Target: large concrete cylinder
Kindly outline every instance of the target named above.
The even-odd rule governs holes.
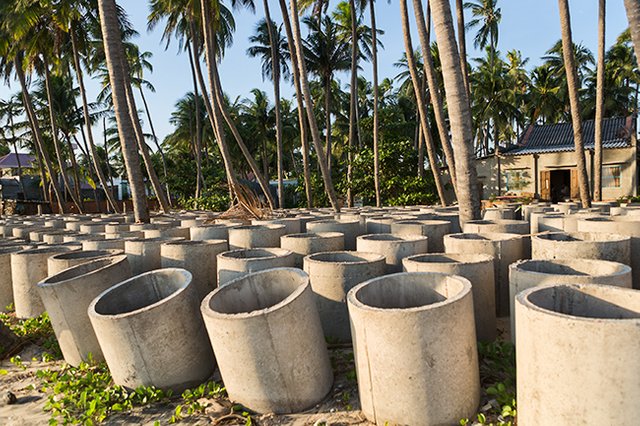
[[[51,320],[52,325],[65,360],[70,365],[77,366],[83,361],[87,361],[90,353],[94,361],[100,361],[104,360],[103,354],[88,317],[87,310],[94,298],[111,287],[131,277],[131,270],[125,255],[116,255],[87,261],[49,276],[38,284],[38,291]]]
[[[474,314],[477,339],[483,341],[493,341],[496,337],[497,330],[495,300],[494,260],[492,256],[484,254],[470,254],[430,254],[413,256],[403,259],[403,271],[408,272],[434,272],[461,276],[471,281],[474,306]]]
[[[124,250],[125,246],[125,242],[129,240],[140,240],[136,238],[131,237],[127,238],[108,239],[86,240],[82,240],[82,249],[87,251],[100,250]]]
[[[11,253],[11,272],[16,318],[33,318],[43,313],[45,309],[37,290],[37,283],[48,276],[48,258],[54,255],[72,250],[68,247],[56,245],[57,246],[46,246],[42,248],[29,249],[17,252]]]
[[[65,243],[76,242],[80,242],[84,241],[93,240],[105,239],[105,236],[102,234],[81,234],[73,233],[75,234],[64,235],[63,238],[63,242]]]
[[[444,240],[446,253],[465,253],[486,254],[493,257],[494,261],[496,284],[496,312],[499,317],[509,317],[509,265],[515,261],[527,258],[526,251],[526,247],[524,243],[524,236],[515,234],[494,233],[482,234],[466,234],[452,234],[445,236]]]
[[[189,241],[181,240],[183,241],[167,242],[162,244],[160,252],[162,268],[182,268],[188,270],[193,275],[193,284],[200,300],[217,287],[217,255],[228,250],[228,245],[227,240]]]
[[[292,413],[306,410],[321,401],[331,389],[333,376],[318,314],[307,275],[298,269],[280,268],[256,273],[235,280],[211,293],[202,303],[201,310],[224,384],[231,399],[257,412]]]
[[[463,233],[505,233],[520,234],[525,235],[530,233],[530,224],[525,221],[500,219],[502,220],[477,220],[469,221],[463,225]]]
[[[217,257],[217,268],[218,286],[224,286],[229,282],[236,279],[254,272],[269,269],[283,267],[295,267],[295,260],[292,251],[279,248],[258,248],[256,249],[248,249],[234,250],[219,254]]]
[[[161,245],[166,242],[181,241],[181,238],[154,238],[152,239],[134,239],[125,241],[125,247],[124,251],[127,256],[134,276],[146,272],[161,268]]]
[[[578,221],[590,218],[597,218],[608,217],[600,213],[582,213],[578,212],[578,213],[567,215],[565,216],[564,225],[564,232],[578,232]]]
[[[145,239],[160,238],[177,238],[190,239],[190,228],[172,227],[171,228],[157,229],[151,229],[143,231]]]
[[[280,246],[280,238],[286,233],[286,229],[285,225],[247,225],[230,228],[228,231],[229,235],[228,239],[229,243],[229,247],[231,250],[255,248],[267,248]]]
[[[309,276],[312,288],[316,296],[316,300],[325,336],[329,341],[338,342],[351,342],[351,332],[349,322],[349,316],[346,304],[346,296],[350,289],[356,285],[369,279],[376,278],[385,274],[385,258],[381,254],[360,252],[338,251],[312,254],[304,258],[304,270]]]
[[[535,211],[530,214],[530,234],[536,234],[540,232],[539,219],[543,216],[548,219],[547,223],[551,222],[551,217],[555,217],[562,218],[561,223],[562,221],[562,229],[564,229],[564,214],[557,212],[539,212]],[[556,227],[560,226],[556,220]]]
[[[356,238],[363,233],[360,224],[358,220],[349,221],[331,220],[320,220],[316,221],[308,222],[306,226],[307,232],[311,233],[330,232],[339,232],[344,234],[344,246],[345,250],[356,250]]]
[[[538,232],[563,232],[565,228],[565,221],[567,216],[560,214],[554,213],[556,214],[551,214],[541,215],[537,217],[538,227]]]
[[[451,222],[443,220],[420,220],[416,221],[399,221],[391,224],[391,233],[397,235],[420,235],[428,237],[428,249],[430,253],[440,253],[444,251],[444,244],[443,240],[445,235],[451,233]]]
[[[421,426],[457,424],[460,419],[472,417],[476,413],[480,397],[479,373],[471,285],[466,278],[436,273],[416,273],[395,274],[371,280],[357,286],[350,291],[347,297],[353,337],[359,393],[362,411],[369,420],[377,425],[396,424]]]
[[[551,284],[597,284],[632,288],[631,268],[621,263],[602,260],[584,259],[573,259],[537,260],[526,260],[517,262],[510,265],[510,280],[509,284],[511,312],[514,312],[514,306],[517,295],[528,288]],[[511,315],[511,335],[515,337],[515,316]]]
[[[47,264],[48,268],[48,276],[54,275],[68,268],[102,258],[116,256],[124,254],[123,250],[113,249],[107,250],[96,250],[86,251],[82,250],[56,254],[48,258]]]
[[[531,204],[527,205],[522,205],[522,214],[523,220],[530,221],[530,216],[532,212],[542,213],[554,211],[552,210],[554,209],[546,205],[536,204]]]
[[[8,306],[14,303],[11,266],[11,254],[22,251],[31,247],[27,245],[16,245],[12,246],[0,247],[0,312],[4,312]]]
[[[337,232],[322,232],[320,233],[305,233],[291,234],[281,237],[281,249],[290,250],[293,254],[295,267],[302,268],[303,264],[303,258],[308,255],[321,252],[340,251],[344,250],[344,234]]]
[[[285,235],[293,234],[297,234],[301,233],[301,223],[300,219],[293,217],[295,218],[281,218],[265,220],[252,219],[252,225],[285,225]]]
[[[228,239],[228,231],[230,226],[222,224],[205,224],[197,226],[190,228],[190,238],[192,241],[213,240]]]
[[[402,259],[418,254],[428,253],[428,238],[420,235],[404,235],[382,234],[371,234],[361,236],[357,238],[357,251],[381,254],[385,257],[385,269],[386,273],[393,273],[402,271]]]
[[[143,273],[114,286],[97,296],[88,308],[89,317],[105,359],[115,383],[131,388],[142,386],[153,386],[178,392],[203,382],[214,372],[215,362],[199,309],[199,301],[195,287],[191,285],[191,273],[182,269],[170,268]]]
[[[45,233],[42,238],[42,242],[46,244],[59,244],[64,242],[64,236],[73,234],[73,231],[63,230],[58,229],[56,230],[51,230]]]
[[[516,322],[518,332],[516,342],[518,425],[636,425],[640,416],[640,358],[637,351],[640,346],[640,292],[618,287],[591,285],[561,285],[531,288],[519,294],[516,301]]]
[[[531,237],[532,251],[532,259],[594,259],[616,261],[630,266],[630,237],[621,235],[611,234],[600,234],[584,232],[578,233],[545,233],[536,235]]]
[[[79,231],[84,234],[103,234],[105,231],[105,223],[99,222],[86,222],[81,225],[80,226]]]

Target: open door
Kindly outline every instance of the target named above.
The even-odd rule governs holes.
[[[580,199],[580,195],[578,181],[578,175],[577,170],[578,169],[575,168],[571,169],[570,184],[570,196],[572,200],[575,200]]]
[[[540,171],[540,196],[542,200],[551,200],[551,184],[550,179],[551,181],[550,171]]]

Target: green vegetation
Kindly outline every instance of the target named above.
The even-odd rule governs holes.
[[[0,321],[5,325],[18,337],[17,348],[21,348],[31,343],[41,346],[47,352],[42,356],[48,360],[63,358],[47,312],[37,317],[21,320],[16,318],[11,306],[8,312],[0,312]],[[0,360],[6,357],[12,348],[5,348],[0,345]]]

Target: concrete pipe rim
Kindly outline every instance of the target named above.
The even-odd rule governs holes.
[[[457,240],[487,241],[497,242],[502,241],[515,240],[520,239],[526,236],[522,234],[504,233],[489,233],[463,233],[449,234],[444,237],[447,238]]]
[[[349,220],[329,219],[320,219],[322,220],[318,220],[312,221],[307,223],[307,227],[316,225],[321,224],[327,224],[348,225],[360,225],[360,221],[358,220]]]
[[[264,260],[282,258],[292,255],[292,251],[282,248],[269,247],[265,248],[259,248],[239,249],[226,251],[217,255],[220,259],[228,260],[243,261],[257,259]]]
[[[75,265],[61,271],[54,275],[49,276],[38,283],[37,286],[41,288],[47,288],[61,286],[82,276],[91,276],[99,273],[110,267],[127,261],[127,256],[123,254],[119,255],[109,256],[94,259],[90,261],[81,264]]]
[[[410,256],[402,259],[403,265],[412,263],[421,264],[428,264],[432,263],[443,264],[461,264],[459,265],[469,264],[478,265],[487,263],[492,265],[495,259],[493,256],[487,254],[467,253],[429,253],[425,254],[419,254]]]
[[[100,249],[96,250],[84,250],[67,252],[56,254],[50,257],[50,259],[57,260],[88,259],[102,257],[106,257],[122,255],[124,254],[124,251],[120,249]]]
[[[221,319],[239,319],[258,318],[282,309],[298,298],[308,289],[310,290],[309,276],[302,269],[287,267],[278,267],[254,272],[244,276],[239,277],[228,282],[225,286],[216,288],[204,298],[201,304],[201,312],[203,316]],[[271,282],[278,279],[280,274],[286,274],[293,278],[292,288],[295,285],[284,298],[276,297],[281,300],[274,303],[268,303],[268,306],[260,307],[249,311],[233,312],[222,312],[213,308],[212,305],[214,298],[224,298],[226,294],[245,286],[247,281],[261,278],[266,282]],[[268,285],[263,288],[269,289]]]
[[[100,294],[92,301],[88,308],[88,314],[91,317],[115,320],[128,318],[144,312],[150,312],[161,306],[167,302],[180,296],[192,283],[193,277],[191,273],[185,269],[179,268],[163,268],[150,271],[134,276],[111,287]],[[146,303],[134,309],[123,312],[109,313],[103,313],[102,304],[106,304],[111,301],[110,298],[116,299],[120,292],[126,293],[130,287],[134,287],[137,282],[144,282],[148,276],[166,276],[171,274],[176,275],[181,279],[178,280],[174,279],[171,281],[176,283],[176,287],[171,289],[169,294],[151,303]],[[116,311],[119,309],[110,309],[107,311]]]
[[[346,298],[348,305],[361,310],[382,313],[402,313],[421,312],[434,310],[447,305],[455,303],[472,293],[472,286],[470,281],[462,276],[436,272],[401,272],[373,278],[357,285],[349,291]],[[415,288],[426,288],[429,294],[426,298],[424,294],[418,296],[408,297],[401,301],[391,300],[386,297],[384,303],[393,305],[389,307],[377,306],[383,303],[368,303],[360,299],[371,297],[366,292],[372,292],[386,284],[395,289],[401,286],[411,286]],[[444,286],[447,292],[449,285],[454,286],[452,295],[444,295],[438,292],[439,286]],[[433,296],[435,300],[429,300],[429,296]],[[413,306],[395,306],[404,304]],[[437,300],[440,296],[441,300]]]
[[[640,292],[633,289],[600,284],[547,284],[530,288],[522,291],[516,295],[516,304],[538,313],[566,320],[583,323],[599,324],[604,323],[612,325],[618,324],[622,325],[635,324],[640,327]],[[615,317],[595,316],[579,315],[560,312],[558,308],[552,308],[546,302],[543,307],[541,298],[556,290],[565,291],[565,298],[567,293],[574,294],[581,293],[597,299],[592,293],[602,293],[621,297],[617,302],[628,302],[635,299],[638,306],[634,311],[618,304],[610,303],[612,309],[618,308],[631,316],[626,318]],[[607,300],[602,301],[609,304]]]
[[[332,251],[316,253],[311,254],[304,257],[305,264],[308,263],[323,265],[321,264],[344,265],[363,265],[377,263],[379,262],[384,263],[386,260],[385,256],[381,254],[371,252],[357,251],[349,251],[344,250],[340,251]]]
[[[631,267],[622,263],[607,260],[581,259],[527,259],[517,261],[508,266],[511,273],[515,273],[522,272],[536,276],[540,276],[559,275],[569,277],[592,277],[596,278],[613,277],[620,277],[631,274]],[[549,266],[557,270],[544,271],[536,270],[536,266]],[[584,272],[588,267],[594,267],[597,273]],[[578,273],[563,273],[564,268],[570,269]]]
[[[343,238],[345,233],[339,232],[310,232],[308,233],[301,233],[291,234],[285,235],[280,238],[283,240],[317,240],[328,239]]]
[[[532,236],[533,239],[538,240],[548,241],[559,244],[566,244],[586,242],[592,243],[623,242],[630,241],[631,237],[618,234],[582,232],[544,232]]]
[[[154,242],[160,243],[173,242],[183,240],[186,238],[182,237],[160,237],[146,238],[142,237],[138,238],[134,237],[129,239],[125,239],[125,245],[129,243],[156,243]]]
[[[357,241],[369,241],[376,242],[387,243],[391,245],[424,241],[428,240],[427,236],[408,234],[379,233],[381,234],[370,234],[359,236],[357,237]]]
[[[209,246],[226,245],[228,240],[219,239],[195,240],[182,239],[178,241],[173,241],[167,242],[160,244],[163,246]]]
[[[249,230],[247,231],[268,230],[283,230],[287,227],[285,225],[277,224],[264,224],[260,225],[243,225],[235,227],[230,229],[230,231]]]
[[[422,220],[401,220],[393,223],[395,224],[406,225],[440,226],[449,225],[451,222],[445,220],[431,219],[426,219]]]
[[[16,252],[15,255],[25,256],[41,254],[52,253],[58,254],[61,251],[70,250],[74,250],[69,248],[77,244],[70,244],[69,246],[65,246],[62,244],[56,244],[51,246],[42,246],[28,249]]]
[[[4,246],[0,246],[0,255],[9,254],[15,253],[28,250],[34,247],[30,244],[17,244],[19,245]]]

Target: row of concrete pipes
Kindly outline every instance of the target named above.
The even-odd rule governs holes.
[[[518,418],[519,425],[572,424],[576,415],[594,424],[633,424],[640,415],[636,400],[640,387],[640,291],[640,276],[633,275],[640,267],[640,216],[634,207],[620,208],[604,204],[586,212],[567,202],[559,205],[513,205],[485,210],[485,219],[460,225],[455,209],[416,207],[396,209],[353,209],[335,216],[324,210],[290,210],[271,220],[224,220],[203,212],[156,216],[151,224],[130,224],[130,216],[43,216],[5,219],[0,225],[0,307],[14,303],[17,317],[28,318],[48,311],[65,360],[74,366],[90,357],[107,362],[115,383],[134,388],[144,384],[177,391],[203,383],[218,368],[230,398],[257,412],[296,413],[320,403],[333,386],[333,373],[326,344],[353,344],[361,410],[372,423],[420,425],[457,424],[460,419],[474,417],[481,399],[477,341],[494,341],[506,323],[506,337],[516,343]]]

